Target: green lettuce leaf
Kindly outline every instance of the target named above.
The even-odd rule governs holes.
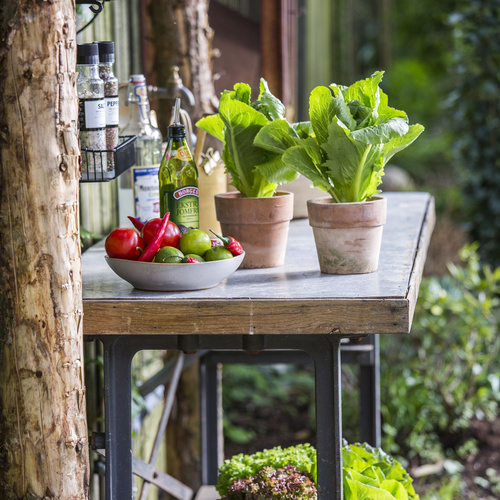
[[[381,191],[377,188],[381,184],[385,165],[394,155],[414,142],[425,128],[419,124],[409,125],[406,113],[388,106],[388,97],[379,87],[384,73],[380,71],[375,73],[369,78],[359,81],[348,87],[332,84],[328,87],[320,86],[312,90],[309,101],[310,127],[308,141],[315,141],[320,151],[305,143],[304,133],[306,129],[302,129],[298,139],[290,130],[298,130],[292,126],[286,127],[273,124],[265,125],[256,137],[256,144],[278,155],[283,147],[288,148],[281,152],[284,163],[311,180],[313,184],[329,193],[335,202],[361,202]]]
[[[289,182],[296,179],[299,174],[281,161],[283,150],[275,151],[264,149],[253,143],[257,135],[265,125],[284,120],[285,109],[283,104],[270,92],[266,81],[261,78],[259,98],[251,103],[251,89],[249,85],[244,83],[237,83],[232,91],[227,90],[223,92],[220,99],[218,113],[200,119],[195,125],[223,142],[222,160],[225,164],[225,170],[231,177],[231,184],[246,197],[265,197],[273,195],[277,185]],[[295,138],[299,138],[298,134],[287,123],[287,128],[293,132]],[[303,135],[307,125],[302,125],[297,128]]]

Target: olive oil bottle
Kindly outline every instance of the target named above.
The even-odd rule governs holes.
[[[198,171],[186,141],[186,134],[184,125],[179,121],[180,99],[176,98],[174,113],[174,121],[168,128],[168,143],[161,164],[159,172],[160,202],[160,212],[162,218],[166,212],[170,212],[170,220],[177,224],[181,224],[189,228],[199,228],[199,206]]]

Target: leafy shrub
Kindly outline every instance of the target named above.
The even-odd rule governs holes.
[[[259,451],[252,455],[240,454],[233,456],[230,460],[226,460],[224,464],[219,468],[219,475],[216,489],[222,496],[227,495],[230,486],[239,479],[249,478],[257,475],[265,466],[271,466],[275,468],[279,468],[289,465],[296,466],[299,470],[308,473],[316,482],[316,452],[314,448],[308,444],[303,444],[283,449],[279,446],[268,450]]]
[[[308,479],[316,481],[316,451],[309,443],[283,449],[279,447],[249,455],[239,454],[226,461],[219,469],[217,491],[223,496],[223,500],[237,500],[241,499],[256,500],[271,498],[278,500],[292,500],[296,498],[316,498],[316,494],[312,489]],[[399,463],[380,449],[364,444],[347,445],[344,441],[343,452],[343,481],[346,499],[364,498],[376,500],[418,500],[419,496],[414,491],[411,478]],[[296,488],[299,482],[298,471],[302,471],[302,475],[305,485],[301,496],[296,496]],[[268,490],[272,484],[279,485],[281,489]],[[270,496],[266,496],[271,491],[275,492]],[[278,477],[285,472],[284,476]]]
[[[316,487],[310,477],[306,474],[301,473],[297,468],[291,465],[286,465],[285,467],[276,469],[272,467],[265,467],[254,477],[243,479],[239,479],[230,486],[228,495],[220,500],[254,500],[277,499],[295,500],[316,499],[317,497]]]
[[[500,80],[498,72],[500,65],[500,0],[475,0],[465,3],[463,8],[451,17],[451,23],[454,29],[455,51],[455,74],[456,88],[452,95],[452,105],[455,111],[453,122],[457,138],[455,149],[458,162],[464,168],[466,204],[472,238],[479,241],[481,245],[480,250],[483,259],[496,266],[500,265],[500,254],[496,245],[500,239],[500,203],[498,195],[500,188]]]
[[[474,452],[474,443],[461,440],[473,418],[493,418],[498,414],[500,398],[500,338],[498,334],[500,318],[500,268],[493,270],[485,265],[481,265],[476,244],[463,247],[460,254],[464,267],[449,266],[450,275],[440,278],[428,278],[422,282],[411,335],[400,339],[396,343],[394,338],[382,338],[382,407],[386,450],[409,457],[416,456],[426,460],[438,460],[447,455],[455,457]]]

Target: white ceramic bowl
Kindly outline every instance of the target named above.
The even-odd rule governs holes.
[[[239,267],[244,257],[244,253],[229,259],[199,263],[186,263],[172,264],[149,262],[143,262],[105,257],[106,261],[112,270],[121,278],[125,280],[138,289],[152,291],[183,291],[203,289],[214,287],[231,274]]]

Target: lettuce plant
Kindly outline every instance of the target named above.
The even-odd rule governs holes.
[[[317,499],[317,494],[315,484],[307,474],[299,471],[296,466],[287,465],[282,468],[275,469],[269,466],[264,467],[253,477],[237,480],[229,488],[228,495],[220,500],[270,500],[275,499],[298,500]]]
[[[317,486],[316,469],[316,451],[309,443],[283,449],[279,447],[249,455],[238,454],[226,461],[219,469],[219,476],[216,488],[224,500],[252,499],[259,500],[269,498],[277,500],[289,500],[297,498],[312,499],[318,498],[312,485]],[[411,478],[400,463],[378,448],[374,448],[365,443],[349,445],[344,442],[343,451],[343,482],[345,499],[398,500],[418,500],[419,498],[413,487]]]
[[[379,192],[378,187],[382,181],[384,166],[391,157],[411,144],[425,128],[419,124],[409,125],[406,113],[388,106],[388,97],[378,86],[385,72],[379,71],[374,73],[370,78],[356,82],[348,87],[332,84],[328,87],[320,86],[312,90],[309,101],[310,127],[307,137],[298,137],[297,130],[303,132],[308,129],[307,125],[293,126],[279,119],[265,125],[256,135],[254,144],[276,155],[271,162],[260,166],[261,173],[271,179],[277,170],[278,156],[283,164],[292,168],[310,180],[314,185],[330,194],[334,202],[361,202]]]
[[[298,178],[299,174],[293,169],[281,162],[281,155],[259,147],[253,143],[258,132],[266,125],[276,120],[287,124],[293,136],[299,138],[300,134],[305,138],[308,134],[301,132],[301,124],[289,125],[285,119],[285,107],[282,102],[271,93],[265,80],[261,78],[260,85],[260,92],[257,100],[251,102],[251,87],[245,83],[238,83],[234,85],[234,91],[226,90],[222,93],[219,103],[218,113],[204,117],[195,125],[223,142],[222,158],[225,164],[226,173],[231,175],[231,184],[246,197],[264,197],[273,196],[277,185],[290,182]],[[273,178],[269,178],[260,168],[260,164],[266,164]]]

